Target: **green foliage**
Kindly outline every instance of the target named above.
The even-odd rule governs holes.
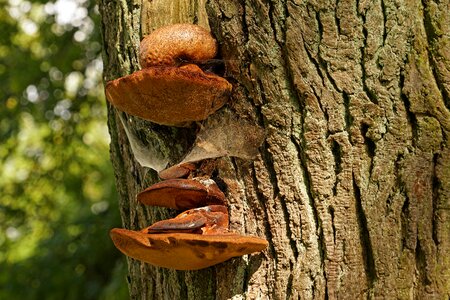
[[[99,19],[94,0],[59,0],[55,2],[16,0],[0,0],[0,101],[0,299],[126,299],[128,294],[125,280],[126,272],[125,260],[113,246],[108,235],[109,229],[120,225],[112,168],[109,161],[105,103],[101,78],[102,70]]]

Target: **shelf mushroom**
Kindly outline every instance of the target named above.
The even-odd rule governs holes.
[[[140,231],[135,231],[116,228],[111,230],[110,235],[116,247],[127,256],[161,267],[180,270],[196,270],[208,267],[225,261],[231,258],[264,250],[268,246],[267,240],[255,237],[239,235],[228,230],[228,214],[225,206],[213,205],[183,212],[175,218],[158,222]]]
[[[192,163],[183,163],[185,164],[180,164],[172,166],[163,170],[158,173],[159,177],[164,180],[171,179],[183,178],[188,177],[191,173],[193,171],[196,169],[196,165]]]
[[[223,106],[231,93],[232,85],[225,79],[212,73],[205,72],[198,66],[190,62],[196,62],[214,58],[217,52],[217,44],[215,40],[207,30],[199,26],[190,24],[174,24],[157,29],[141,41],[140,61],[143,69],[127,76],[113,80],[107,83],[106,90],[107,99],[117,108],[128,113],[161,125],[178,126],[183,126],[191,122],[203,120]]]
[[[227,208],[222,205],[212,205],[188,210],[178,215],[174,218],[157,222],[143,230],[148,233],[158,233],[179,232],[203,234],[224,234],[228,233],[229,222]]]
[[[155,184],[149,187],[137,195],[137,200],[143,204],[151,206],[161,206],[181,210],[215,204],[224,205],[225,196],[212,179],[198,178],[194,178],[192,179],[170,179]]]
[[[165,180],[150,187],[138,194],[138,201],[146,205],[169,207],[181,210],[189,209],[172,219],[160,221],[140,231],[116,228],[111,230],[110,235],[116,247],[125,254],[133,258],[158,266],[181,270],[195,270],[205,268],[222,262],[234,257],[261,251],[267,247],[268,243],[265,239],[237,234],[228,230],[228,212],[225,206],[225,195],[211,178],[192,178],[195,174],[195,164],[185,163],[160,171],[160,177]],[[185,126],[191,122],[204,120],[223,106],[227,101],[233,86],[225,79],[210,72],[204,71],[197,65],[214,58],[217,53],[217,43],[208,31],[196,25],[186,24],[176,24],[157,29],[140,42],[140,62],[143,69],[127,76],[110,81],[106,86],[106,94],[108,101],[118,109],[158,124],[172,126]]]

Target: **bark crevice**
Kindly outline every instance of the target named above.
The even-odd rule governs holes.
[[[426,38],[428,44],[427,51],[428,56],[428,60],[431,66],[431,70],[434,79],[438,87],[447,109],[450,110],[450,96],[448,92],[443,83],[442,76],[438,74],[439,67],[437,64],[436,57],[440,57],[439,56],[435,49],[437,47],[436,42],[440,35],[437,30],[433,24],[433,20],[432,16],[429,11],[430,9],[427,3],[432,0],[421,0],[423,15],[423,25]]]
[[[353,188],[356,207],[356,212],[358,221],[360,228],[359,230],[361,243],[363,252],[362,256],[364,260],[364,267],[365,271],[368,281],[368,288],[372,289],[377,279],[377,274],[371,237],[370,236],[367,218],[362,204],[363,200],[360,189],[353,176]]]

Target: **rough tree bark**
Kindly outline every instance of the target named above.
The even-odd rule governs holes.
[[[132,299],[367,299],[447,299],[450,295],[450,151],[449,147],[450,127],[450,18],[448,1],[419,0],[411,1],[382,0],[364,1],[224,1],[212,0],[205,4],[201,1],[178,1],[100,0],[103,29],[105,82],[138,70],[138,44],[142,36],[165,24],[185,22],[209,26],[220,43],[221,56],[226,62],[226,74],[232,81],[234,88],[229,107],[240,116],[264,128],[266,139],[255,162],[225,158],[218,161],[217,176],[226,184],[232,229],[241,233],[266,237],[270,242],[269,248],[262,254],[234,259],[206,270],[184,272],[161,269],[130,259],[128,281]],[[135,194],[158,179],[155,172],[145,170],[135,161],[116,110],[108,106],[111,138],[111,158],[114,165],[124,228],[140,229],[154,222],[175,215],[172,210],[143,207],[136,202]],[[170,160],[175,162],[193,139],[194,128],[176,129],[155,126],[134,117],[134,126],[143,140],[159,139],[168,145],[184,145],[166,150]]]

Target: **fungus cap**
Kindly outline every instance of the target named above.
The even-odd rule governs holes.
[[[184,178],[189,176],[191,172],[195,170],[196,168],[195,164],[191,163],[185,163],[183,164],[175,165],[165,169],[159,172],[158,174],[160,178],[165,180],[169,179]]]
[[[187,233],[148,234],[137,231],[115,228],[110,231],[110,235],[115,245],[120,251],[126,255],[153,265],[161,267],[179,270],[196,270],[208,267],[225,261],[231,258],[264,250],[268,244],[266,240],[255,237],[237,235],[233,234],[227,235],[203,235]]]
[[[204,234],[223,234],[228,233],[229,218],[228,217],[228,211],[226,207],[222,205],[212,205],[193,209],[185,211],[174,218],[160,221],[140,231],[144,233],[157,233],[180,232],[186,232]]]
[[[225,196],[216,185],[213,180],[175,179],[170,179],[155,184],[149,187],[137,195],[137,200],[143,204],[153,206],[160,206],[182,210],[187,209],[214,204],[224,204]]]
[[[151,66],[164,65],[176,65],[180,59],[191,61],[199,61],[214,58],[217,52],[217,42],[207,30],[200,26],[191,24],[174,24],[159,28],[154,31],[143,39],[140,44],[140,55],[139,57],[142,68],[146,68]]]
[[[127,76],[110,81],[106,86],[106,94],[108,101],[120,110],[158,124],[172,126],[182,126],[190,122],[203,120],[223,106],[226,102],[231,92],[232,86],[228,81],[223,78],[213,74],[203,72],[198,66],[190,64],[182,67],[173,67],[163,66],[144,69]]]

